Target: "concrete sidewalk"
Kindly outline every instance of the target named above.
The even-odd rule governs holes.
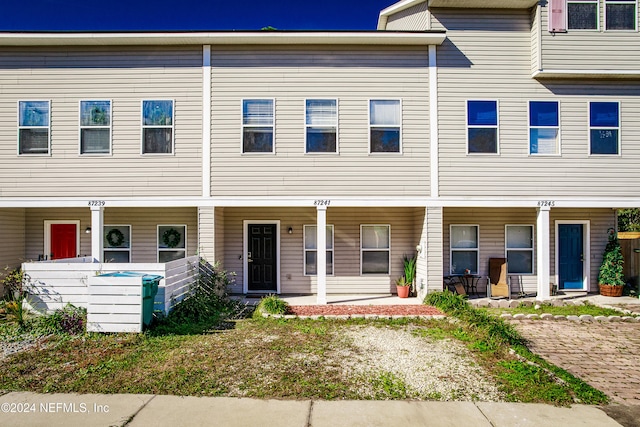
[[[186,397],[157,395],[41,394],[22,392],[13,392],[0,396],[0,426],[69,426],[205,426],[236,427],[257,425],[265,427],[406,426],[467,426],[471,427],[558,426],[607,427],[620,425],[597,407],[581,405],[565,408],[536,404],[475,402],[368,401],[319,401],[301,400],[297,401],[218,397],[214,398]]]

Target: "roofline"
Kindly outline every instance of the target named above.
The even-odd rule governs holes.
[[[378,21],[377,30],[386,30],[387,21],[389,16],[407,9],[415,5],[416,5],[424,2],[428,0],[402,0],[384,9],[380,12]]]
[[[71,46],[150,45],[367,45],[416,46],[441,45],[446,36],[445,31],[251,31],[213,31],[207,32],[201,31],[168,32],[0,32],[0,46]]]

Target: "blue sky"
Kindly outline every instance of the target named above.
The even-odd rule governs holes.
[[[0,31],[129,30],[257,30],[269,26],[284,30],[375,30],[379,11],[393,4],[397,0],[325,0],[319,1],[297,0],[229,0],[224,2],[216,0],[27,0],[3,0],[0,10]]]

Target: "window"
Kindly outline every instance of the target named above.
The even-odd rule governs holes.
[[[533,225],[506,225],[506,242],[505,249],[508,266],[508,273],[513,274],[533,274]]]
[[[468,153],[481,153],[498,154],[498,120],[497,101],[467,101]]]
[[[243,100],[243,118],[242,122],[243,132],[243,153],[274,153],[274,101],[269,99],[255,99],[253,100]]]
[[[305,259],[304,272],[305,275],[317,275],[317,225],[304,225],[304,255]],[[326,272],[329,276],[333,274],[333,225],[326,225]]]
[[[599,4],[598,0],[569,0],[567,3],[567,13],[568,15],[567,22],[569,30],[598,30],[598,26]]]
[[[111,143],[111,101],[80,101],[80,154],[109,154]]]
[[[459,274],[465,274],[467,271],[471,274],[478,274],[479,256],[479,225],[450,225],[450,273],[454,275]]]
[[[103,262],[130,263],[131,241],[131,226],[127,225],[104,225],[104,238],[103,247],[104,245],[103,258]]]
[[[174,102],[171,100],[146,100],[142,102],[142,114],[143,154],[169,154],[173,153],[173,146]]]
[[[530,154],[559,154],[559,106],[558,102],[548,101],[541,102],[532,100],[529,104],[529,124],[530,146]]]
[[[636,30],[637,14],[636,9],[637,1],[635,0],[605,0],[605,18],[606,30]]]
[[[370,274],[390,274],[390,225],[361,225],[361,270],[363,275]]]
[[[370,106],[369,110],[370,120],[370,153],[400,153],[401,141],[401,129],[400,125],[401,121],[401,108],[399,100],[370,100]]]
[[[158,262],[167,262],[186,257],[186,225],[158,225]]]
[[[50,101],[19,101],[18,124],[18,146],[19,154],[49,154],[50,148]]]
[[[590,102],[589,107],[590,139],[590,154],[619,154],[619,103],[615,102]]]
[[[306,153],[337,153],[337,100],[306,100],[306,116],[305,120],[306,126]]]

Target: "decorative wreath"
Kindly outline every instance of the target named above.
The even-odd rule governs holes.
[[[108,243],[111,247],[118,247],[122,245],[125,239],[124,234],[119,230],[114,228],[109,231],[106,236],[106,239]]]
[[[166,246],[170,248],[174,248],[177,247],[181,239],[181,235],[179,231],[175,230],[174,228],[170,228],[163,233],[162,238],[163,242]]]

